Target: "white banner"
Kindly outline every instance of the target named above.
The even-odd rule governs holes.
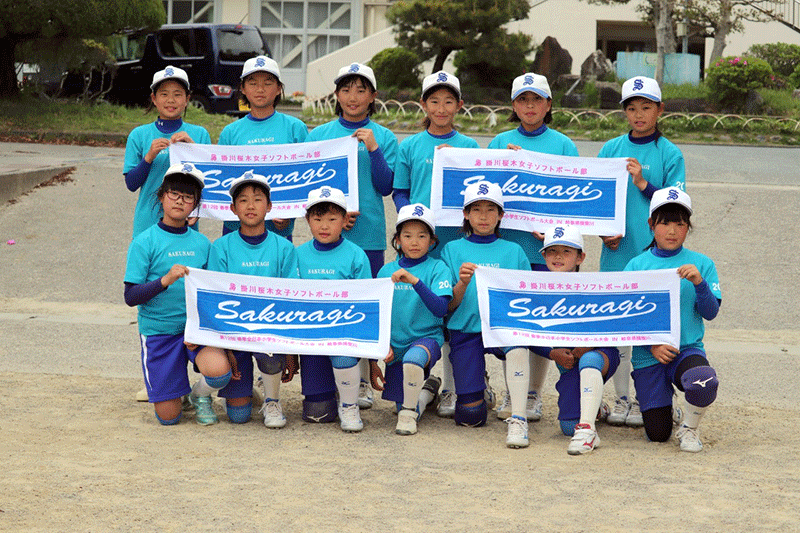
[[[185,338],[190,343],[251,352],[354,356],[380,360],[386,357],[389,351],[393,284],[389,278],[362,280],[316,280],[272,278],[215,272],[190,268],[190,273],[185,279],[187,318]]]
[[[305,205],[310,191],[325,185],[343,190],[347,199],[348,211],[358,211],[359,205],[358,193],[357,140],[351,136],[337,139],[315,142],[277,145],[207,145],[188,143],[176,143],[170,147],[170,164],[191,162],[204,174],[205,182],[200,209],[200,216],[222,220],[238,220],[230,210],[231,199],[228,193],[231,182],[247,172],[263,175],[269,181],[272,209],[267,215],[267,219],[279,218],[286,219],[305,216]]]
[[[626,272],[582,273],[533,272],[479,267],[475,272],[484,345],[488,347],[524,346],[581,347],[621,346],[667,344],[678,347],[680,339],[680,280],[675,269]]]
[[[431,195],[431,207],[436,214],[436,224],[442,226],[461,226],[463,221],[463,192],[469,184],[479,181],[488,181],[499,184],[503,191],[505,207],[501,227],[511,229],[542,232],[554,225],[576,225],[583,235],[625,235],[625,213],[628,175],[625,158],[592,158],[551,155],[524,150],[509,150],[458,148],[447,147],[435,151]]]

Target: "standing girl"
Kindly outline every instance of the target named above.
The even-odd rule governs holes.
[[[655,191],[669,186],[685,190],[685,166],[681,151],[661,134],[658,128],[658,120],[664,111],[660,87],[654,79],[643,77],[628,79],[623,85],[621,103],[631,129],[629,133],[608,141],[600,150],[598,157],[628,157],[627,170],[631,177],[628,183],[626,207],[626,228],[624,238],[620,235],[604,237],[600,261],[600,272],[622,271],[630,260],[640,254],[650,244],[651,236],[647,223],[649,203]],[[617,398],[608,419],[609,424],[619,425],[641,426],[643,422],[637,401],[630,399],[630,348],[623,348],[621,352],[620,367],[613,380]]]
[[[441,70],[424,78],[420,103],[426,114],[424,122],[425,130],[403,140],[399,146],[399,152],[395,169],[393,199],[398,210],[411,203],[420,203],[430,208],[433,161],[435,150],[442,147],[475,148],[480,147],[476,141],[456,131],[453,124],[454,118],[463,106],[458,78]],[[452,368],[447,355],[450,346],[445,344],[442,348],[445,353],[442,362],[442,392],[437,410],[440,416],[453,417],[456,397],[453,388]],[[459,229],[450,227],[439,227],[437,237],[442,247],[449,242],[460,238]],[[433,258],[439,258],[441,248],[434,248],[430,253]]]
[[[491,149],[521,149],[555,155],[578,156],[578,151],[573,141],[563,134],[548,127],[552,120],[552,93],[546,77],[530,72],[518,77],[513,81],[511,95],[513,109],[508,121],[521,123],[518,128],[501,133],[494,138],[487,147]],[[529,355],[530,377],[526,414],[527,420],[536,421],[541,420],[542,412],[541,392],[551,362],[547,359],[537,356],[532,350]],[[518,230],[508,230],[504,233],[509,240],[522,246],[533,270],[547,270],[541,252],[543,236],[541,233]],[[502,402],[497,408],[497,418],[507,418],[510,414],[510,401],[507,391]]]
[[[187,394],[196,411],[196,422],[202,425],[214,424],[218,421],[211,404],[211,393],[222,388],[231,380],[232,374],[228,359],[222,351],[205,348],[199,351],[183,342],[186,317],[183,277],[189,273],[187,267],[205,268],[211,244],[205,236],[188,228],[187,219],[199,202],[203,185],[203,174],[189,163],[170,166],[156,195],[163,212],[163,218],[134,238],[129,248],[125,276],[125,301],[130,306],[138,305],[138,323],[140,335],[142,368],[149,401],[154,404],[156,417],[163,426],[177,424],[181,415],[181,397]],[[186,366],[190,360],[197,371],[202,374],[198,382],[190,389]]]
[[[161,205],[154,201],[155,194],[169,165],[169,156],[168,149],[170,144],[178,142],[195,142],[203,144],[211,144],[210,136],[205,128],[183,122],[182,118],[190,98],[189,80],[186,72],[178,67],[169,66],[154,74],[151,86],[151,106],[157,110],[159,116],[155,122],[136,127],[127,138],[124,166],[124,175],[127,188],[132,192],[139,190],[139,195],[135,209],[133,225],[133,237],[158,222],[161,216]]]
[[[669,345],[635,346],[632,353],[633,379],[647,437],[652,441],[663,442],[669,439],[673,426],[672,409],[674,387],[683,392],[687,404],[676,434],[683,452],[700,452],[703,447],[698,431],[698,425],[707,408],[717,397],[718,379],[706,356],[703,341],[705,320],[716,318],[721,302],[721,293],[718,275],[714,262],[704,255],[684,248],[683,244],[691,227],[691,201],[688,195],[678,188],[668,188],[654,192],[650,205],[648,223],[654,237],[647,251],[631,260],[624,271],[667,269],[675,269],[680,277],[680,346],[676,348]]]
[[[383,398],[395,402],[398,406],[398,419],[395,432],[401,435],[411,435],[417,433],[417,421],[437,391],[431,384],[436,382],[425,382],[426,377],[439,359],[443,342],[443,318],[447,313],[452,294],[451,274],[446,264],[440,260],[429,257],[429,251],[436,247],[438,243],[432,210],[420,203],[403,206],[399,211],[392,245],[398,253],[398,258],[381,269],[377,277],[390,277],[395,284],[395,290],[392,308],[392,328],[390,353],[386,360],[385,384]],[[427,391],[428,395],[422,396],[423,386]]]

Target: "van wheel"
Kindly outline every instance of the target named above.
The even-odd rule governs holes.
[[[208,99],[203,96],[199,96],[193,95],[189,101],[188,105],[194,108],[202,110],[207,113],[210,113],[210,103]]]

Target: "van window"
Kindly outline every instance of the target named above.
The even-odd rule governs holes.
[[[269,55],[268,51],[265,47],[260,34],[255,28],[217,28],[217,38],[220,50],[219,55],[219,60],[232,61],[245,61],[257,55]]]
[[[130,34],[120,34],[112,35],[110,39],[110,48],[112,53],[117,61],[139,60],[143,58],[147,33],[138,33]]]
[[[193,37],[194,30],[179,29],[181,30],[163,30],[156,33],[159,48],[163,57],[167,58],[188,57],[202,56],[204,54],[196,52]]]

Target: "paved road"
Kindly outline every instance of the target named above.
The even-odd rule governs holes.
[[[123,149],[0,143],[0,170],[47,165],[77,166],[73,183],[38,189],[0,208],[0,371],[131,377],[140,377],[135,312],[122,303],[122,278],[135,198],[124,186],[121,177]],[[719,268],[724,297],[720,316],[708,326],[708,350],[722,377],[724,401],[772,404],[797,409],[792,391],[800,389],[800,374],[789,371],[800,354],[800,310],[798,306],[798,263],[794,255],[799,245],[795,218],[800,192],[796,182],[798,149],[681,145],[687,161],[689,189],[696,207],[695,226],[687,245],[712,257]],[[596,267],[599,247],[596,239],[590,239],[588,270]],[[601,143],[577,143],[582,155],[595,155]],[[205,222],[203,231],[213,238],[219,235],[219,224]],[[478,140],[484,147],[489,139]]]

